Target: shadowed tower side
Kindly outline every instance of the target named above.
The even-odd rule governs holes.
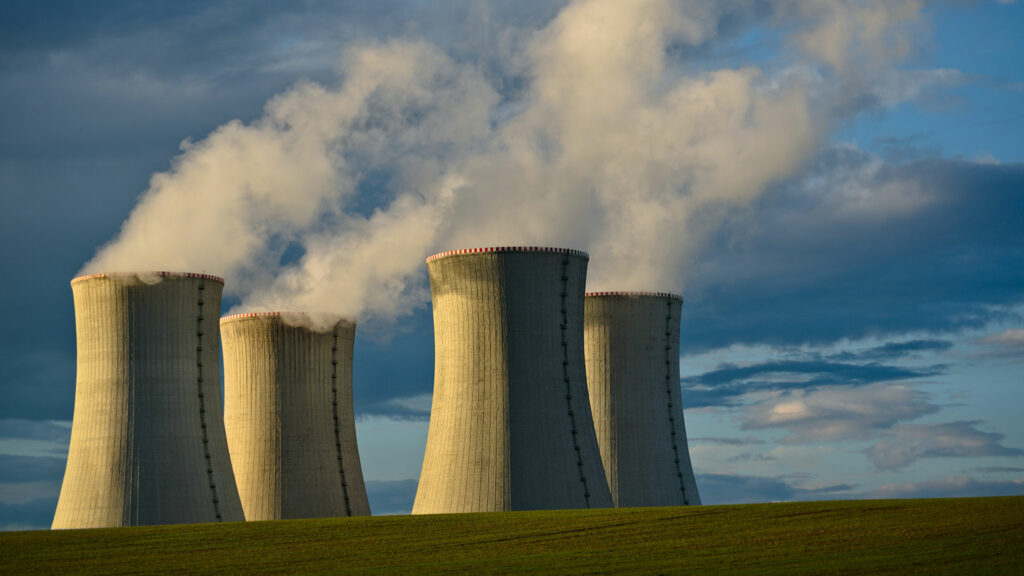
[[[343,319],[321,329],[310,328],[304,314],[258,313],[229,316],[221,319],[225,366],[225,422],[229,447],[246,521],[292,518],[360,516],[370,515],[357,445],[352,396],[352,365],[355,323]]]
[[[552,248],[486,248],[443,253],[427,258],[431,286],[435,336],[435,380],[428,438],[413,514],[610,507],[611,501],[600,460],[587,394],[583,353],[583,300],[587,261],[586,253]]]
[[[234,521],[243,519],[227,449],[221,409],[219,316],[223,280],[205,274],[151,273],[97,274],[75,278],[71,284],[74,296],[77,345],[76,398],[67,466],[53,523],[53,529]]]
[[[591,405],[603,462],[614,504],[619,507],[699,505],[700,501],[689,455],[679,381],[679,335],[682,298],[676,295],[659,293],[604,292],[587,294],[585,306],[585,356]]]

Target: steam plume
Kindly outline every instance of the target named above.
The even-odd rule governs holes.
[[[918,1],[855,0],[832,2],[789,0],[766,6],[755,1],[584,0],[571,3],[545,28],[533,32],[515,61],[527,77],[527,89],[505,95],[471,63],[452,60],[439,47],[413,39],[351,46],[344,54],[338,86],[302,82],[267,103],[264,116],[250,124],[228,122],[197,143],[186,142],[169,172],[155,175],[116,239],[101,249],[83,272],[150,269],[205,271],[226,276],[228,291],[242,297],[244,309],[318,310],[349,316],[391,319],[426,301],[423,259],[432,252],[460,247],[532,244],[583,248],[591,253],[589,289],[679,290],[702,238],[731,211],[753,200],[772,183],[794,174],[824,140],[849,96],[908,50],[895,32],[918,14]],[[672,53],[713,45],[724,17],[754,19],[769,9],[773,22],[794,20],[779,60],[762,65],[696,72]]]

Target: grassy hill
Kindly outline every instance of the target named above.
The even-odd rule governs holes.
[[[832,573],[1024,574],[1024,497],[965,499],[817,502],[724,506],[361,518],[61,531],[0,533],[0,573],[23,574],[217,573],[234,574],[308,574],[357,572],[414,573],[662,573],[699,572],[815,574]]]

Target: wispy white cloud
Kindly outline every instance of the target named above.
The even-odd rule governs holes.
[[[1005,358],[1018,361],[1024,361],[1024,329],[1009,329],[1004,331],[987,335],[976,340],[976,342],[981,348],[981,356]]]
[[[408,411],[411,415],[425,418],[429,416],[432,402],[432,394],[427,393],[409,397],[401,397],[390,400],[386,403],[391,407],[404,411]]]
[[[864,494],[869,498],[889,499],[894,498],[939,498],[962,497],[997,496],[1015,495],[1024,494],[1024,477],[1006,481],[988,481],[980,480],[967,476],[955,476],[942,479],[898,484],[885,484]]]
[[[690,445],[699,444],[715,444],[729,446],[742,446],[749,445],[764,444],[764,440],[754,437],[737,438],[727,437],[691,437],[689,440]]]
[[[972,81],[971,76],[961,71],[953,69],[925,69],[921,70],[889,70],[882,81],[872,88],[872,93],[878,100],[879,105],[886,107],[892,107],[902,103],[932,99],[934,100],[943,98],[942,93],[950,88],[965,85]]]
[[[28,482],[6,483],[0,484],[0,504],[9,505],[20,505],[51,498],[55,494],[59,493],[60,487],[60,480],[56,481],[38,481]]]
[[[982,150],[971,159],[971,161],[978,164],[987,165],[1000,165],[999,159],[990,153],[986,151]]]
[[[865,450],[865,454],[879,469],[890,470],[903,468],[922,458],[1005,456],[1024,456],[1024,450],[1002,445],[1004,434],[984,432],[978,429],[979,421],[962,421],[937,424],[911,424],[898,426],[889,431],[884,438]]]
[[[745,407],[743,429],[757,429],[780,428],[789,431],[790,435],[784,438],[783,442],[814,442],[865,438],[871,433],[890,428],[900,422],[937,412],[940,408],[929,401],[927,395],[905,384],[880,382],[859,387],[843,386],[811,390],[798,390],[775,394],[770,398]]]

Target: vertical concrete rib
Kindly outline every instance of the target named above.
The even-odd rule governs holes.
[[[587,294],[585,308],[585,344],[587,376],[592,410],[606,475],[613,501],[617,507],[642,506],[699,505],[700,500],[688,451],[679,380],[679,335],[682,300],[681,296],[663,293],[599,292]]]
[[[148,273],[97,274],[76,278],[71,284],[75,300],[77,347],[76,403],[67,466],[52,527],[57,529],[243,520],[226,446],[220,400],[218,329],[205,329],[202,308],[219,310],[223,280],[207,275],[154,272]]]
[[[352,397],[352,356],[356,323],[342,319],[323,329],[312,328],[306,315],[273,312],[229,316],[221,319],[225,364],[225,421],[229,447],[246,520],[369,515],[370,511],[363,480],[356,438]]]
[[[601,507],[611,506],[590,412],[583,355],[583,299],[587,259],[584,252],[551,248],[487,248],[441,253],[428,259],[435,325],[435,380],[430,426],[421,477],[413,510],[414,514]]]

